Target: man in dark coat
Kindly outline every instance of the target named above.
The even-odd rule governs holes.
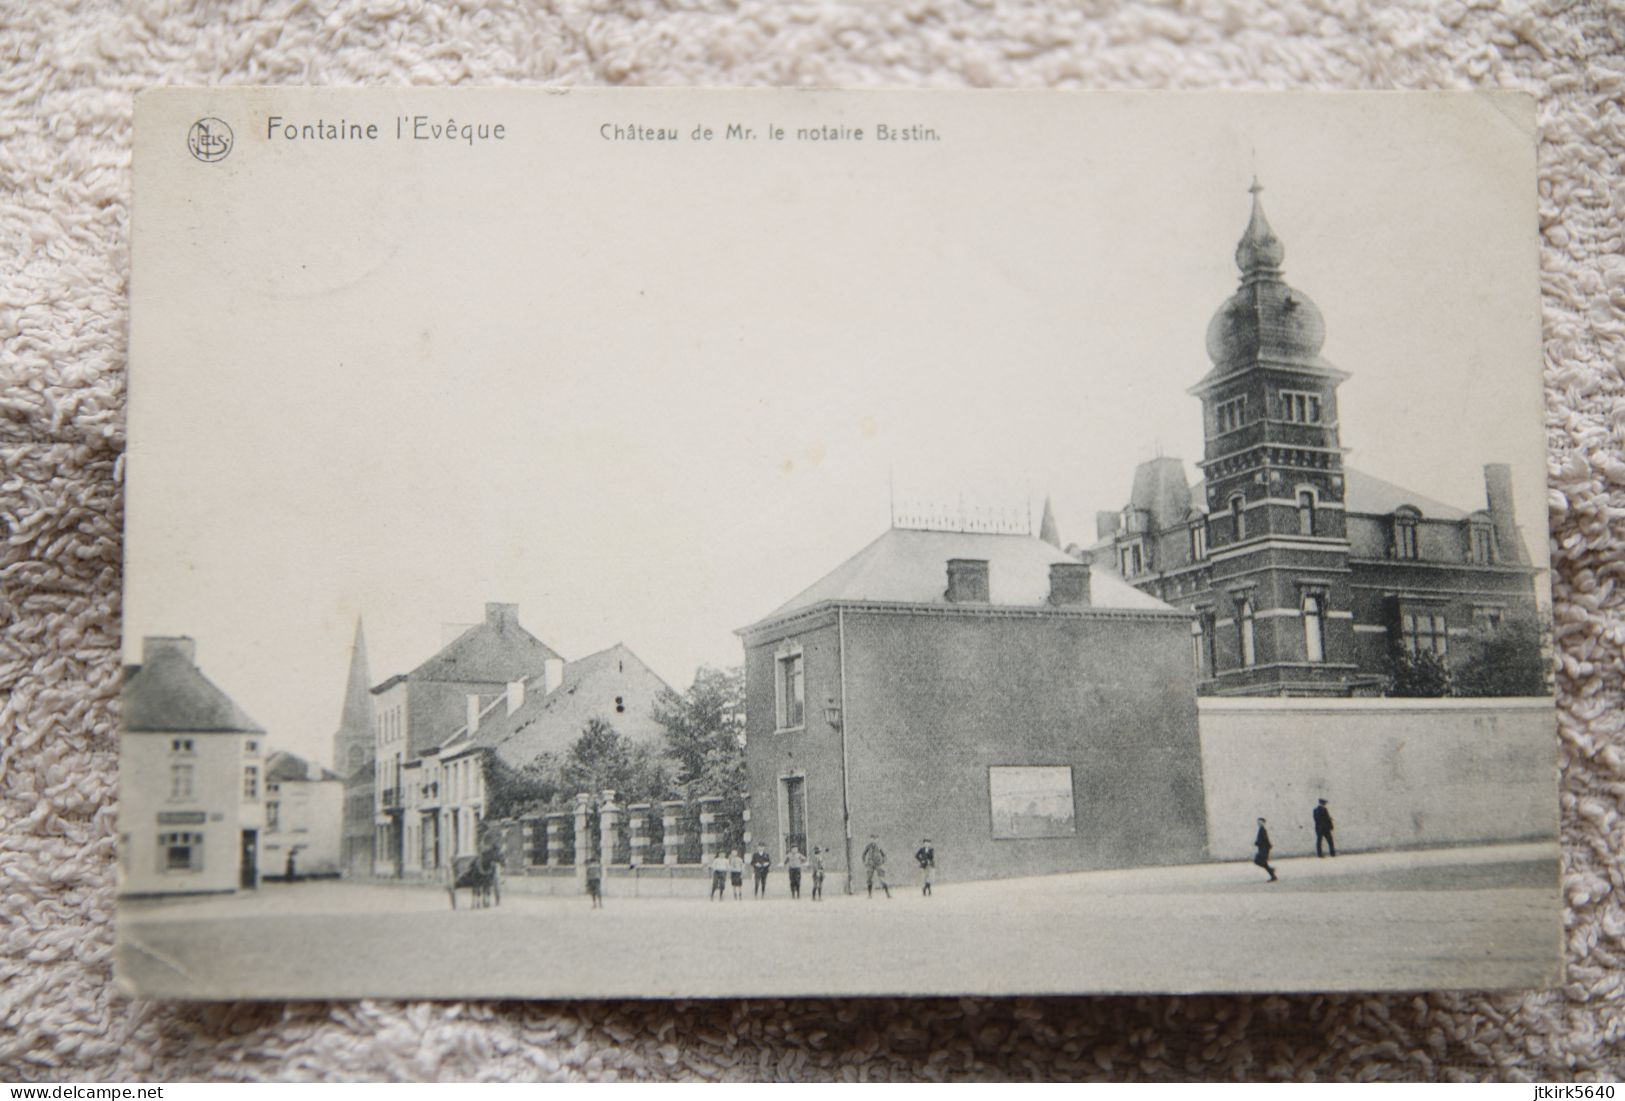
[[[935,853],[931,840],[928,838],[923,840],[922,844],[915,854],[915,858],[920,868],[922,887],[922,895],[930,896],[932,892],[932,882],[935,866]]]
[[[1331,857],[1335,857],[1336,853],[1333,838],[1333,823],[1325,798],[1320,798],[1313,812],[1313,821],[1315,830],[1317,858],[1327,854],[1322,851],[1323,842]]]
[[[868,844],[862,853],[862,861],[866,871],[867,895],[872,898],[874,884],[878,878],[887,899],[891,897],[885,871],[886,854],[879,844],[877,835],[871,834]]]
[[[1266,828],[1266,820],[1261,817],[1257,819],[1258,829],[1255,839],[1255,856],[1253,862],[1268,873],[1270,883],[1278,880],[1275,870],[1269,863],[1269,858],[1272,848],[1272,844]]]
[[[759,844],[750,861],[754,876],[754,897],[765,898],[767,889],[767,877],[772,864],[772,858],[765,843]]]

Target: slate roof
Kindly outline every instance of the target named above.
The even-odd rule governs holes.
[[[761,619],[764,623],[826,601],[862,601],[937,604],[946,605],[947,561],[955,558],[988,560],[990,605],[999,606],[1047,606],[1050,565],[1078,560],[1030,535],[890,529],[824,577]],[[1102,570],[1092,572],[1090,608],[1166,611],[1171,607]]]
[[[342,781],[341,777],[337,774],[286,751],[278,751],[271,754],[266,763],[266,773],[265,778],[267,782],[331,781]]]
[[[1419,510],[1425,519],[1458,521],[1467,518],[1467,512],[1383,480],[1345,467],[1345,507],[1348,512],[1377,515],[1389,515],[1402,505],[1410,505]]]
[[[1160,457],[1140,464],[1136,467],[1130,501],[1132,507],[1149,513],[1155,526],[1160,529],[1176,526],[1191,519],[1192,491],[1187,483],[1183,460],[1170,457]]]
[[[487,621],[471,627],[406,676],[413,681],[472,681],[511,682],[531,677],[547,661],[561,656],[514,621]]]
[[[483,710],[479,727],[471,739],[464,726],[441,742],[442,753],[460,753],[472,748],[493,748],[508,762],[520,766],[544,752],[563,752],[578,739],[588,720],[595,717],[608,721],[623,736],[633,741],[651,741],[665,733],[650,713],[654,700],[670,687],[624,644],[618,644],[564,665],[560,684],[550,693],[542,694],[543,677],[528,679],[526,701],[510,715],[505,709],[505,696]],[[613,703],[618,695],[625,701],[626,711],[616,714]]]
[[[228,695],[205,677],[183,652],[163,651],[150,655],[143,664],[126,666],[123,687],[124,726],[128,732],[264,733],[264,729],[244,712]]]
[[[1400,505],[1410,505],[1420,510],[1424,518],[1458,521],[1467,518],[1468,512],[1413,491],[1345,466],[1343,472],[1345,483],[1345,507],[1347,512],[1372,515],[1388,516]],[[1194,508],[1205,512],[1206,492],[1205,480],[1197,480],[1191,487],[1190,492]]]

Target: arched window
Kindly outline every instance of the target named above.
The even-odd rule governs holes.
[[[1319,663],[1325,661],[1324,644],[1324,598],[1318,594],[1311,593],[1303,595],[1302,610],[1307,660],[1312,663]]]
[[[1243,667],[1252,667],[1256,661],[1255,644],[1255,630],[1254,613],[1250,598],[1244,597],[1237,601],[1237,619],[1240,647],[1241,663]]]
[[[1236,495],[1230,498],[1230,511],[1232,522],[1233,541],[1240,541],[1246,537],[1244,506],[1244,500],[1242,496]]]
[[[1300,490],[1297,495],[1297,500],[1299,524],[1299,534],[1312,536],[1316,534],[1315,514],[1316,502],[1314,493],[1309,490]]]

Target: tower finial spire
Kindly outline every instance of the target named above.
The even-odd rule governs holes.
[[[1259,196],[1264,189],[1254,174],[1249,191],[1253,199],[1250,219],[1236,250],[1235,260],[1243,275],[1243,282],[1260,275],[1277,277],[1284,257],[1284,250],[1265,217]]]

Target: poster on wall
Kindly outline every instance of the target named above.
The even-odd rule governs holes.
[[[622,997],[1543,988],[1562,978],[1532,101],[1514,94],[1270,95],[656,90],[198,89],[148,91],[136,112],[117,972],[126,992],[157,998]]]

